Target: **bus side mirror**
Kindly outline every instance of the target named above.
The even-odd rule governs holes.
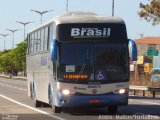
[[[129,39],[129,46],[128,44],[129,48],[129,54],[131,61],[137,61],[137,48],[136,44],[133,40]]]
[[[52,61],[56,61],[57,59],[57,41],[55,40],[53,40],[51,44],[50,55]]]

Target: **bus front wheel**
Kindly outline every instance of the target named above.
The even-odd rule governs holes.
[[[61,113],[61,107],[59,107],[52,105],[52,109],[54,113]]]
[[[52,101],[52,97],[53,97],[51,94],[50,89],[50,85],[48,91],[48,95],[49,99],[48,97],[49,101],[49,106],[50,104],[54,113],[60,113],[61,111],[61,107],[56,107],[58,106],[53,105]]]
[[[31,90],[31,96],[34,102],[34,106],[37,107],[41,107],[42,106],[42,102],[37,100],[36,97],[34,86],[34,85],[33,83],[33,88]]]
[[[108,114],[115,115],[117,113],[118,107],[119,106],[108,106]]]

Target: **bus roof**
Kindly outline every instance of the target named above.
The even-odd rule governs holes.
[[[105,16],[101,16],[91,12],[68,12],[61,14],[61,15],[54,18],[52,18],[48,21],[44,23],[43,24],[33,28],[33,29],[28,32],[29,33],[30,33],[42,27],[52,23],[55,23],[56,25],[61,24],[77,23],[114,23],[125,24],[123,20],[119,17]]]
[[[124,24],[124,22],[121,18],[117,17],[107,16],[101,16],[94,13],[88,12],[69,12],[65,13],[57,17],[55,21],[57,26],[57,24],[73,23],[119,23]]]

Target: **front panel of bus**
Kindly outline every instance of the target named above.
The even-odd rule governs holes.
[[[129,64],[128,45],[128,41],[126,33],[126,29],[124,24],[96,24],[90,23],[92,24],[61,24],[57,26],[57,48],[58,52],[57,59],[58,64],[57,65],[57,86],[58,92],[57,96],[56,96],[59,100],[57,104],[59,106],[68,106],[66,107],[75,106],[84,106],[89,105],[93,106],[100,105],[98,106],[115,105],[126,105],[128,102],[128,95],[127,88],[128,90],[129,72]],[[82,100],[78,103],[75,101],[79,101],[80,98]]]

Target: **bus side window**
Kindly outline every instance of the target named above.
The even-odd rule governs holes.
[[[37,38],[38,36],[37,41],[37,51],[40,52],[41,46],[41,31],[39,29],[38,34]]]
[[[40,44],[41,48],[40,46],[41,51],[43,51],[43,47],[44,41],[43,43],[44,39],[44,29],[41,29],[41,40]]]
[[[53,37],[53,25],[50,25],[49,28],[48,37],[49,37],[48,42],[47,46],[48,44],[47,49],[50,50],[51,45],[50,47]]]
[[[43,50],[46,51],[47,50],[48,42],[48,37],[49,39],[48,32],[48,27],[47,27],[43,30],[45,30],[44,33],[44,37],[43,46]]]
[[[34,49],[34,33],[32,33],[31,36],[30,46],[31,48],[31,53],[33,53]]]
[[[38,46],[37,41],[38,43],[37,36],[37,32],[35,32],[34,41],[34,53],[38,52],[37,51],[37,44]]]
[[[30,47],[31,35],[28,35],[27,40],[27,54],[30,54]]]

